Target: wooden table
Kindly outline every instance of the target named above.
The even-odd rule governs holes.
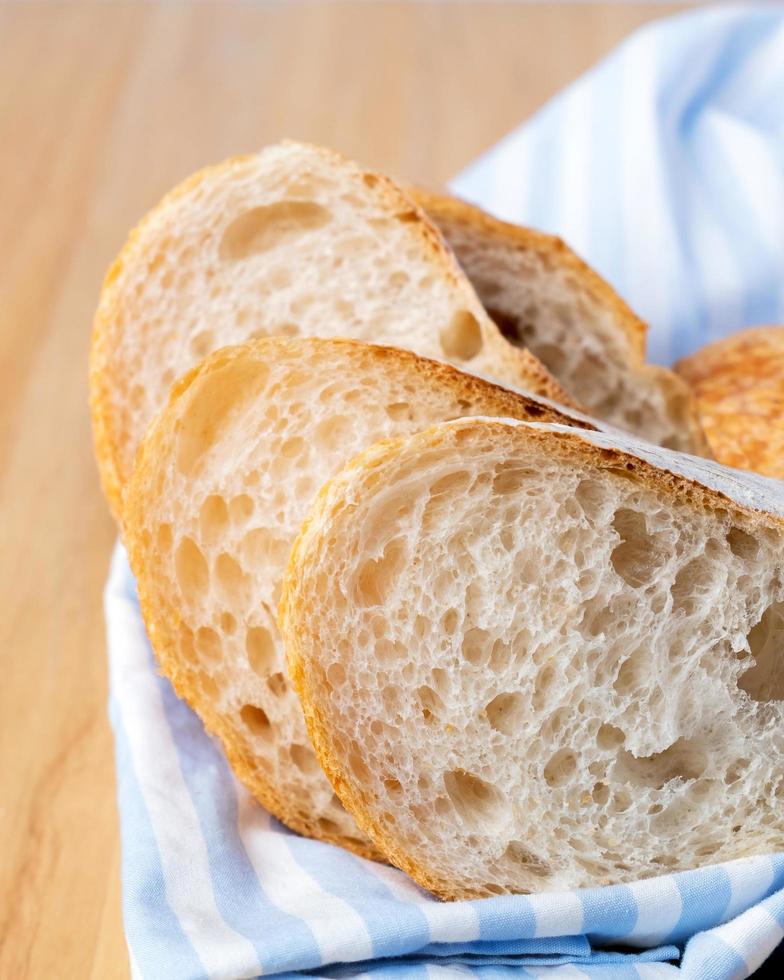
[[[370,165],[427,185],[443,182],[644,21],[678,8],[659,5],[359,4],[41,4],[0,5],[0,515],[0,593],[3,597],[0,685],[0,977],[109,978],[129,975],[120,915],[119,854],[101,600],[114,528],[100,495],[92,455],[86,396],[86,362],[91,317],[102,276],[131,224],[171,186],[199,166],[288,135],[332,145]]]

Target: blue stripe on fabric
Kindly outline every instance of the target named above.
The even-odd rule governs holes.
[[[361,917],[370,938],[374,957],[388,957],[418,951],[430,942],[430,932],[427,920],[415,903],[399,900],[379,878],[365,870],[360,859],[337,848],[304,838],[286,839],[286,844],[297,864],[315,879],[322,889],[345,902]]]
[[[269,900],[259,880],[238,832],[238,807],[236,786],[224,756],[213,741],[207,737],[200,721],[187,705],[177,698],[168,680],[159,677],[165,714],[175,741],[181,770],[198,818],[207,850],[213,891],[217,908],[229,926],[249,940],[255,948],[261,971],[266,973],[283,969],[309,969],[322,965],[322,958],[313,932],[305,921],[280,909]]]
[[[115,735],[115,749],[117,768],[117,790],[122,836],[122,869],[123,913],[127,941],[143,977],[153,980],[163,976],[176,977],[180,980],[203,980],[207,975],[198,955],[182,928],[166,897],[166,884],[158,845],[136,775],[130,747],[118,704],[111,698],[109,712]]]
[[[678,943],[699,931],[716,926],[721,922],[732,898],[732,887],[730,878],[725,869],[719,866],[715,866],[694,871],[682,873],[673,877],[681,896],[682,906],[681,916],[667,938],[669,942]]]
[[[494,898],[470,902],[477,914],[479,925],[479,939],[483,941],[493,941],[532,938],[536,931],[536,919],[533,907],[527,896],[501,896]]]
[[[583,930],[592,944],[597,941],[618,940],[631,933],[638,919],[638,910],[634,894],[627,886],[617,885],[608,887],[581,889],[577,893],[583,908]]]

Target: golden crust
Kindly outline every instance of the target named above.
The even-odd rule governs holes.
[[[773,527],[780,531],[784,525],[784,518],[748,508],[694,480],[658,468],[644,460],[622,450],[603,448],[581,439],[577,430],[570,434],[529,426],[514,427],[495,419],[465,419],[428,429],[409,440],[402,438],[377,443],[359,455],[319,492],[292,548],[282,591],[278,615],[279,627],[285,643],[289,674],[300,698],[308,732],[320,762],[341,801],[357,823],[391,863],[411,876],[416,882],[445,901],[485,897],[486,892],[457,886],[416,861],[383,825],[375,819],[366,793],[356,778],[347,773],[333,744],[316,671],[308,670],[303,652],[304,635],[301,627],[307,607],[310,576],[314,570],[313,554],[317,554],[334,515],[341,511],[344,491],[359,478],[393,459],[413,441],[419,453],[455,442],[465,430],[485,430],[488,443],[496,436],[499,440],[521,440],[545,445],[548,454],[572,461],[578,460],[603,469],[620,469],[636,475],[641,482],[674,501],[685,502],[697,509],[709,512],[731,512],[735,521],[750,528]],[[394,816],[387,812],[388,826],[394,826]]]
[[[784,326],[767,326],[748,329],[708,345],[675,365],[675,369],[692,388],[696,396],[704,429],[716,458],[722,463],[784,480]]]
[[[488,243],[534,255],[546,266],[566,272],[579,284],[579,288],[598,306],[610,311],[615,326],[628,338],[630,350],[629,371],[645,376],[667,390],[669,397],[677,399],[681,404],[691,452],[698,455],[711,456],[710,448],[702,429],[696,404],[687,386],[670,370],[645,363],[647,326],[601,276],[581,259],[561,238],[532,229],[505,222],[464,201],[444,194],[418,188],[411,191],[412,195],[438,226],[454,224],[484,238]]]
[[[253,165],[254,156],[238,156],[198,171],[166,195],[132,230],[122,250],[105,277],[93,326],[89,367],[90,401],[95,450],[102,486],[114,516],[120,522],[123,489],[132,469],[136,437],[116,416],[116,395],[131,385],[134,380],[126,365],[120,370],[113,362],[112,351],[117,341],[119,308],[124,296],[123,276],[125,269],[144,262],[159,244],[163,228],[155,229],[170,207],[206,181],[221,179],[226,172]],[[443,237],[417,203],[386,176],[366,170],[361,176],[368,187],[373,187],[391,210],[412,216],[412,223],[431,259],[451,284],[466,293],[467,300],[480,312],[481,306]],[[523,389],[568,405],[578,407],[557,381],[535,357],[506,343],[500,334],[492,336],[495,326],[487,317],[482,326],[484,339],[492,350],[495,362],[504,365]],[[340,165],[350,162],[339,153],[323,148],[315,148],[320,155]]]
[[[342,846],[362,856],[384,860],[369,842],[332,832],[310,816],[304,802],[290,799],[257,764],[248,745],[220,715],[198,687],[195,668],[183,659],[178,642],[181,618],[176,606],[162,590],[155,566],[161,558],[145,527],[157,499],[159,462],[169,457],[172,434],[179,423],[182,399],[195,382],[221,370],[231,361],[248,357],[270,363],[284,351],[328,349],[345,351],[347,359],[354,354],[372,358],[382,366],[388,363],[404,367],[412,384],[420,384],[423,394],[440,386],[489,413],[536,421],[573,424],[571,417],[554,408],[442,363],[425,359],[407,350],[340,339],[336,340],[267,338],[216,351],[174,385],[167,405],[150,427],[138,451],[135,468],[126,489],[123,531],[130,562],[137,579],[140,603],[149,638],[162,672],[170,679],[178,695],[196,711],[208,731],[219,738],[236,775],[271,813],[299,833]]]

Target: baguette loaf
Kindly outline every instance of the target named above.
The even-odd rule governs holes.
[[[426,356],[448,360],[511,385],[567,403],[568,396],[532,355],[509,344],[491,321],[437,230],[410,197],[384,176],[369,172],[329,150],[291,142],[269,147],[257,155],[237,158],[194,175],[170,194],[138,225],[106,278],[95,320],[90,371],[94,436],[103,486],[115,514],[120,513],[122,487],[132,468],[135,451],[151,418],[164,404],[172,382],[214,349],[258,336],[341,336],[410,348]]]
[[[377,439],[414,432],[438,421],[464,415],[495,414],[518,418],[571,421],[555,409],[450,367],[401,350],[349,341],[267,339],[216,352],[175,386],[169,404],[146,434],[127,488],[124,533],[151,642],[162,670],[201,717],[207,729],[220,738],[235,772],[271,812],[298,832],[336,842],[368,857],[375,852],[337,800],[312,751],[297,699],[288,680],[275,618],[281,580],[292,544],[313,495],[353,455]]]
[[[339,797],[388,858],[438,895],[449,899],[616,883],[784,847],[784,492],[780,484],[602,433],[492,419],[467,419],[371,447],[320,491],[293,549],[280,608],[280,626],[313,743]]]
[[[748,329],[708,345],[678,362],[674,368],[694,391],[705,431],[714,454],[720,462],[780,479],[784,478],[784,326],[768,326]]]
[[[662,446],[700,455],[710,455],[690,390],[671,370],[645,363],[646,326],[610,286],[559,239],[553,236],[503,222],[458,199],[419,190],[414,195],[445,236],[489,313],[510,341],[533,352],[592,415]]]

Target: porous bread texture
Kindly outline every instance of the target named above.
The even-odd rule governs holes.
[[[780,479],[784,478],[784,326],[764,326],[744,330],[708,345],[676,363],[675,369],[695,393],[703,426],[714,454],[720,462]]]
[[[784,540],[781,490],[735,473],[628,441],[625,453],[600,433],[473,418],[372,447],[322,489],[292,550],[279,615],[291,672],[319,758],[345,805],[389,859],[439,896],[450,899],[610,884],[779,849],[784,845]],[[778,515],[752,510],[725,495],[735,487],[742,502],[769,500]]]
[[[572,405],[567,395],[533,356],[508,344],[490,319],[439,233],[415,203],[387,177],[366,171],[330,150],[288,141],[265,149],[257,155],[235,158],[194,175],[163,200],[134,231],[105,280],[95,320],[90,369],[93,429],[102,482],[116,516],[120,512],[122,487],[131,471],[135,451],[152,416],[163,406],[173,381],[213,350],[253,338],[274,335],[348,337],[411,348],[423,355],[444,359],[504,382]]]
[[[699,455],[711,455],[688,386],[669,369],[645,363],[646,326],[608,284],[557,237],[497,220],[478,208],[454,198],[418,189],[413,195],[444,234],[485,307],[509,341],[532,351],[590,414],[662,446]]]
[[[163,672],[223,744],[235,772],[268,809],[296,831],[340,844],[368,857],[376,853],[338,802],[311,749],[299,704],[288,680],[276,619],[281,580],[292,543],[316,490],[352,456],[375,440],[417,431],[436,421],[465,415],[490,414],[569,421],[555,409],[409,352],[346,340],[259,340],[215,353],[175,387],[169,404],[146,434],[126,496],[124,533],[150,639]]]

